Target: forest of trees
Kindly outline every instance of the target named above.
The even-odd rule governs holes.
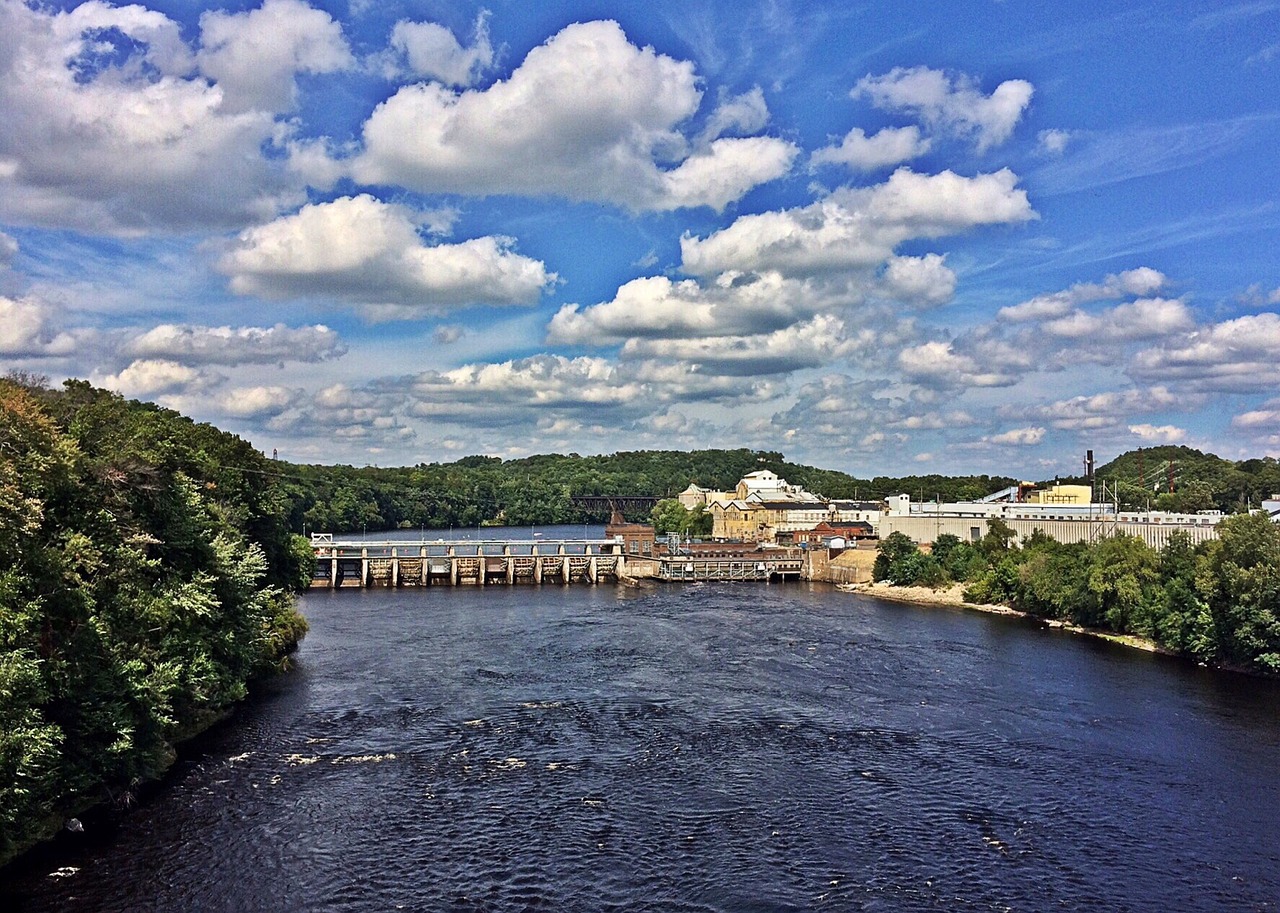
[[[505,461],[495,457],[471,456],[452,462],[393,468],[275,464],[287,505],[289,527],[296,532],[324,531],[337,533],[405,528],[442,528],[496,524],[518,526],[606,522],[608,510],[587,511],[573,504],[573,496],[624,495],[672,498],[692,482],[709,489],[729,490],[747,473],[764,468],[827,498],[876,500],[904,492],[919,500],[974,500],[1020,481],[1003,476],[919,476],[858,478],[842,472],[788,462],[781,453],[742,448],[692,451],[643,451],[594,456],[540,455]],[[1127,453],[1098,469],[1099,497],[1105,482],[1108,501],[1115,495],[1123,509],[1239,512],[1280,490],[1280,465],[1272,458],[1233,462],[1184,447],[1157,447]]]
[[[624,452],[602,456],[542,455],[508,461],[474,455],[452,463],[393,468],[276,464],[288,505],[289,525],[296,532],[324,531],[337,533],[402,528],[435,528],[475,526],[487,523],[520,526],[608,521],[608,510],[586,511],[574,505],[573,496],[633,495],[671,499],[692,482],[709,489],[731,490],[746,473],[766,469],[827,498],[879,499],[901,491],[948,500],[979,497],[1013,484],[1013,479],[987,476],[951,477],[937,476],[859,479],[844,473],[787,462],[782,454],[768,451],[708,449],[690,452],[670,451]]]
[[[172,763],[175,743],[209,725],[245,694],[250,680],[279,666],[306,630],[291,593],[309,580],[312,557],[307,540],[289,533],[284,503],[268,462],[246,441],[155,406],[133,402],[78,381],[52,392],[38,380],[14,375],[0,385],[0,862],[59,829],[65,819],[95,804],[124,797]]]
[[[1117,535],[1091,543],[1062,544],[1038,531],[1017,545],[1013,531],[999,519],[989,520],[987,536],[973,545],[949,534],[940,535],[929,553],[922,552],[911,539],[896,531],[880,542],[872,576],[899,585],[941,585],[958,582],[966,584],[965,598],[972,602],[1003,604],[1039,617],[1146,638],[1171,651],[1208,664],[1234,667],[1271,675],[1280,674],[1280,526],[1260,513],[1227,516],[1219,526],[1219,538],[1193,546],[1188,535],[1175,533],[1163,549],[1153,549],[1137,537]]]
[[[1142,510],[1149,509],[1191,512],[1216,509],[1228,513],[1240,513],[1258,507],[1261,501],[1280,491],[1280,463],[1270,457],[1234,462],[1184,446],[1161,446],[1130,451],[1099,468],[1096,473],[1098,481],[1106,484],[1108,501],[1114,496],[1123,509]]]

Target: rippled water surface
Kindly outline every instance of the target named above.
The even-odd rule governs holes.
[[[161,789],[105,838],[14,873],[0,894],[6,908],[67,911],[702,910],[1272,910],[1280,900],[1280,692],[1273,684],[1225,675],[1000,618],[876,602],[818,586],[738,584],[634,589],[555,586],[313,592],[302,603],[312,626],[292,674],[272,683],[235,718],[196,745]]]

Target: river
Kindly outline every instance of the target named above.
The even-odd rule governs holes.
[[[891,604],[810,584],[658,585],[641,588],[563,586],[314,591],[301,600],[311,626],[292,673],[268,683],[233,719],[191,745],[169,778],[121,822],[63,852],[26,861],[0,887],[0,906],[27,911],[842,910],[889,911],[1273,911],[1280,900],[1280,687],[1003,618],[956,610]]]

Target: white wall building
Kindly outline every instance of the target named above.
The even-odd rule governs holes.
[[[882,539],[894,532],[901,532],[920,543],[931,542],[946,532],[973,543],[986,535],[989,519],[999,518],[1023,540],[1039,529],[1056,540],[1066,543],[1088,541],[1115,534],[1134,535],[1153,547],[1162,547],[1174,531],[1187,532],[1193,543],[1217,538],[1216,526],[1224,518],[1220,511],[1186,514],[1157,511],[1128,512],[1116,510],[1112,504],[1096,503],[1085,505],[990,502],[912,502],[907,494],[888,498],[888,509],[877,530]]]

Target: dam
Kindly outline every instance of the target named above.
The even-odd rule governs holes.
[[[339,588],[522,585],[576,585],[615,584],[641,578],[675,581],[737,580],[763,582],[800,579],[804,564],[798,555],[788,551],[771,556],[749,555],[736,556],[642,555],[626,554],[625,543],[618,538],[508,540],[443,539],[415,541],[335,540],[330,534],[318,533],[310,537],[315,559],[312,588]]]

